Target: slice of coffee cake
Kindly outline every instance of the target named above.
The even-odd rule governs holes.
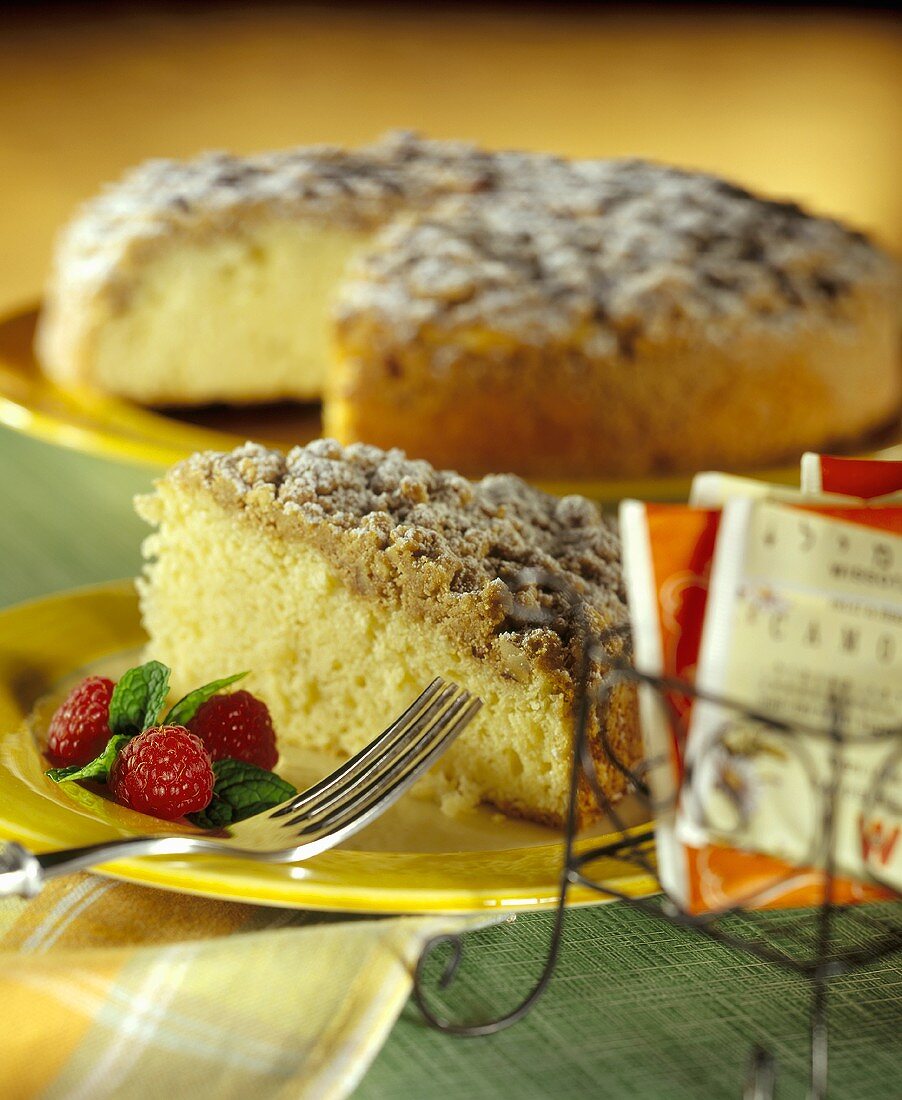
[[[576,665],[580,644],[573,611],[561,593],[521,582],[526,570],[536,569],[576,589],[587,603],[593,630],[626,621],[617,534],[592,503],[580,497],[557,498],[538,492],[514,476],[492,476],[475,483],[393,451],[321,440],[283,455],[249,443],[229,454],[201,453],[176,466],[138,506],[139,513],[158,528],[144,545],[148,563],[138,586],[152,655],[173,667],[176,690],[235,669],[249,669],[248,687],[269,705],[283,743],[350,754],[367,742],[438,674],[458,682],[483,699],[485,708],[435,769],[432,784],[450,804],[485,802],[538,821],[560,824],[566,812]],[[605,715],[593,715],[591,734],[602,781],[612,797],[624,791],[623,776],[602,758],[600,722],[621,759],[632,764],[639,750],[633,691],[621,686]],[[587,790],[580,798],[583,819],[595,812]],[[596,665],[591,674],[595,683],[604,671]]]

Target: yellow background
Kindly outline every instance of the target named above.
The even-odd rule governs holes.
[[[0,309],[36,295],[46,272],[53,234],[78,202],[129,165],[149,156],[189,155],[207,147],[247,151],[314,141],[362,142],[393,126],[420,128],[432,135],[576,154],[640,154],[718,171],[779,195],[789,195],[875,231],[895,247],[902,245],[902,194],[899,183],[902,100],[902,33],[888,17],[811,12],[657,12],[626,6],[619,12],[465,11],[333,7],[193,9],[76,15],[53,10],[5,18],[0,48]]]

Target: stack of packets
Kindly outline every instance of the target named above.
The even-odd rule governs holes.
[[[650,791],[655,804],[659,876],[663,887],[687,912],[704,913],[734,908],[785,907],[821,903],[829,876],[831,900],[839,904],[885,899],[902,885],[902,462],[866,461],[809,454],[803,458],[801,490],[715,473],[697,475],[688,506],[624,501],[620,513],[636,666],[643,673],[690,682],[701,693],[695,697],[642,684],[640,706]]]

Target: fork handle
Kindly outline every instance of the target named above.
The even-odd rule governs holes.
[[[193,853],[208,853],[231,855],[248,854],[199,837],[171,836],[124,837],[83,847],[50,852],[36,855],[16,842],[9,842],[0,849],[0,897],[32,897],[39,893],[47,879],[82,870],[117,859],[148,855],[181,855]]]
[[[9,842],[0,851],[0,898],[7,897],[31,898],[39,893],[44,883],[44,871],[37,857],[17,843]]]

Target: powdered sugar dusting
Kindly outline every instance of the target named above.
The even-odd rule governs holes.
[[[357,151],[322,144],[243,157],[212,151],[190,160],[155,159],[142,163],[83,206],[60,238],[56,259],[58,276],[97,290],[124,280],[128,273],[121,268],[134,249],[173,237],[201,236],[212,231],[234,231],[260,217],[311,218],[368,230],[385,224],[397,210],[430,206],[438,196],[515,186],[535,186],[567,171],[566,162],[553,157],[512,153],[498,156],[466,143],[426,141],[401,130]]]
[[[392,338],[406,339],[426,324],[447,330],[484,326],[534,344],[580,339],[592,354],[629,353],[636,338],[678,337],[683,329],[728,339],[737,322],[786,326],[812,314],[841,317],[846,300],[864,282],[891,281],[893,263],[863,237],[828,219],[812,217],[795,205],[762,200],[721,179],[638,160],[567,160],[533,153],[487,152],[467,143],[428,141],[402,131],[358,150],[316,146],[246,157],[211,152],[190,161],[157,160],[141,165],[85,206],[61,238],[54,275],[61,293],[125,300],[147,250],[169,241],[240,231],[260,218],[314,219],[382,234],[342,290],[339,313],[344,324],[371,317],[390,326]]]
[[[388,226],[356,266],[340,295],[339,317],[346,327],[361,319],[376,322],[367,337],[388,343],[410,341],[425,325],[450,332],[487,326],[520,342],[542,345],[577,341],[592,354],[631,357],[635,340],[670,341],[693,337],[729,338],[738,326],[786,326],[818,316],[840,320],[851,295],[865,283],[892,284],[893,264],[863,237],[830,220],[812,217],[796,205],[765,201],[717,178],[639,161],[573,162],[569,184],[548,195],[512,191],[448,198],[434,208]]]

